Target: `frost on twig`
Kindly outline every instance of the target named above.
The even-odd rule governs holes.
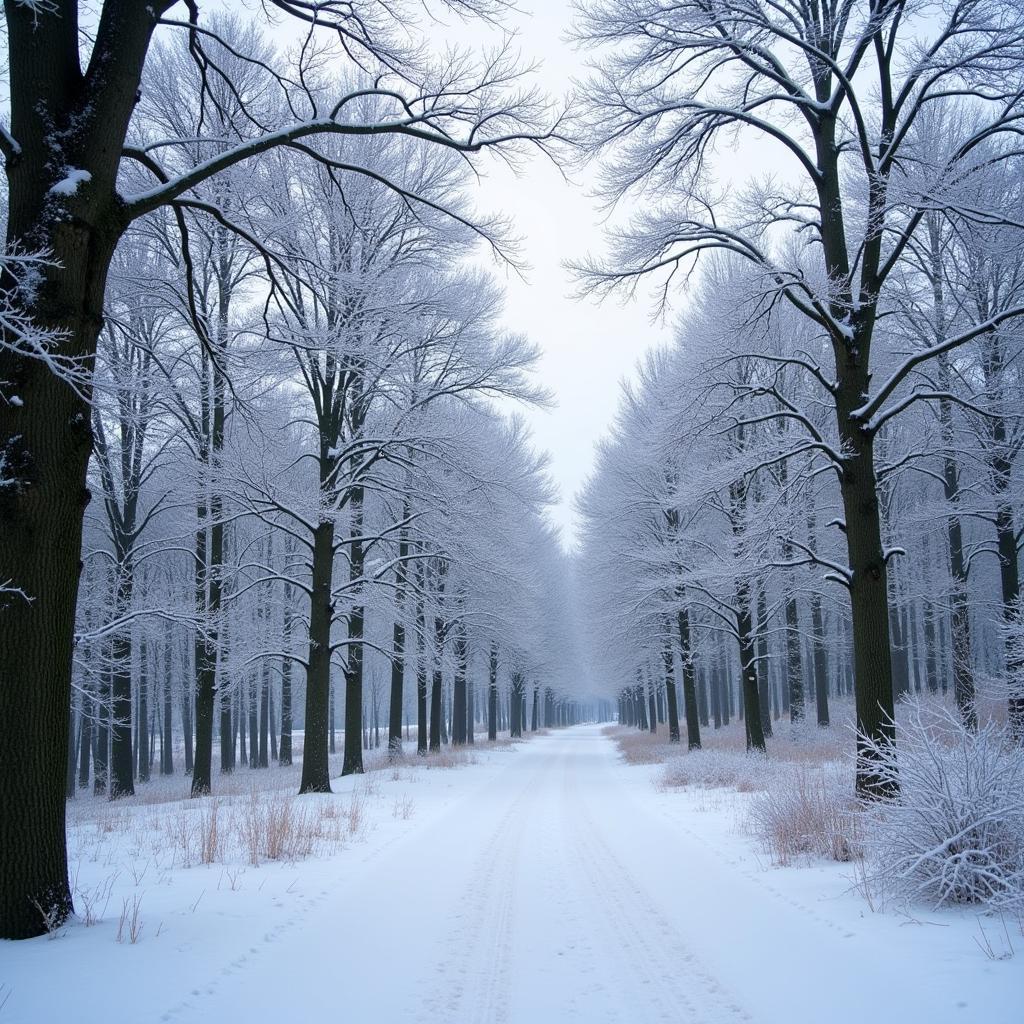
[[[9,351],[20,357],[41,361],[58,377],[80,391],[86,379],[86,369],[76,360],[59,353],[60,333],[36,323],[29,312],[46,268],[55,265],[49,254],[43,251],[25,251],[15,247],[8,247],[0,253],[0,351]],[[11,382],[0,379],[0,402],[21,407],[25,400],[13,391]]]
[[[980,905],[992,909],[1017,909],[1024,906],[1024,751],[1012,742],[1007,726],[990,720],[973,732],[948,708],[908,699],[903,705],[898,746],[862,737],[882,781],[899,781],[899,797],[868,808],[864,842],[870,862],[866,882],[881,895],[907,902]]]

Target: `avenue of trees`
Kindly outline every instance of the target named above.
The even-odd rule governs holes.
[[[948,0],[922,5],[893,0],[757,3],[750,0],[598,0],[577,4],[576,36],[592,60],[577,112],[583,157],[597,163],[602,196],[613,213],[607,252],[577,266],[584,291],[631,293],[656,282],[662,312],[690,279],[676,346],[647,363],[640,383],[626,395],[618,427],[583,498],[589,601],[617,667],[639,694],[663,683],[680,655],[686,705],[694,703],[693,665],[705,655],[698,695],[720,693],[723,672],[738,673],[749,744],[761,748],[770,722],[768,701],[782,699],[797,719],[816,698],[818,720],[827,721],[827,693],[853,691],[856,704],[858,790],[865,796],[894,793],[894,781],[871,767],[879,748],[894,739],[894,699],[925,674],[928,688],[952,686],[965,724],[976,722],[979,679],[993,680],[1012,730],[1024,736],[1024,697],[1013,639],[1018,612],[1021,279],[1020,140],[1024,116],[1024,8],[1003,0]]]
[[[0,892],[0,938],[37,936],[72,914],[65,836],[66,799],[83,789],[119,800],[155,774],[187,773],[195,798],[215,792],[222,773],[301,761],[301,792],[327,792],[336,745],[344,774],[361,773],[367,747],[424,752],[609,713],[700,747],[702,732],[742,715],[749,747],[763,750],[779,716],[830,723],[830,698],[850,696],[856,707],[858,793],[868,799],[897,795],[899,778],[877,766],[896,736],[896,700],[907,691],[950,692],[966,729],[995,714],[1024,740],[1019,563],[1022,447],[1024,10],[1017,0],[576,0],[573,33],[591,68],[561,110],[537,93],[502,26],[508,0],[265,0],[236,18],[204,0],[4,0],[8,58],[0,133],[5,241],[0,260]],[[566,239],[582,294],[657,297],[656,314],[675,316],[675,341],[641,363],[581,495],[579,549],[568,556],[544,517],[553,489],[519,415],[549,400],[531,342],[504,329],[499,270],[520,270],[514,226],[477,210],[474,183],[486,161],[537,157],[593,174],[608,214],[602,253]],[[429,46],[433,14],[482,24],[497,43],[475,52]],[[582,704],[594,686],[611,701]]]
[[[535,354],[528,342],[499,328],[502,293],[483,265],[517,262],[507,225],[478,216],[471,200],[474,155],[492,150],[511,160],[525,146],[547,148],[556,117],[530,87],[511,48],[433,56],[422,46],[420,4],[270,3],[242,20],[198,3],[108,1],[82,15],[75,0],[5,3],[9,123],[0,132],[6,175],[0,329],[0,712],[20,724],[0,741],[0,935],[36,935],[69,915],[64,798],[82,784],[121,798],[153,772],[190,772],[193,795],[207,794],[240,759],[258,767],[302,753],[301,791],[329,790],[328,753],[341,726],[345,772],[361,772],[363,744],[383,742],[398,757],[410,711],[420,750],[473,740],[475,728],[522,730],[530,709],[551,721],[568,714],[549,642],[560,616],[557,540],[541,519],[550,486],[520,422],[506,410],[547,399],[530,378]],[[497,24],[504,0],[448,0],[433,13]]]

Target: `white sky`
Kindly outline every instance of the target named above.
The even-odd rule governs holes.
[[[510,274],[507,279],[508,298],[505,319],[509,328],[527,335],[543,351],[538,376],[554,394],[557,406],[549,410],[528,410],[526,414],[538,448],[550,453],[552,474],[561,491],[561,502],[551,512],[568,545],[572,540],[575,518],[572,498],[592,468],[595,442],[607,431],[618,401],[620,379],[630,374],[644,350],[669,336],[668,327],[650,322],[651,305],[642,298],[624,305],[613,298],[602,302],[573,299],[573,279],[562,263],[602,249],[601,214],[582,180],[568,184],[547,159],[538,156],[522,166],[518,176],[489,161],[481,165],[488,171],[477,192],[481,209],[505,213],[512,220],[530,269],[525,282]],[[582,54],[563,40],[572,16],[568,0],[523,0],[522,14],[510,20],[519,32],[519,46],[525,61],[541,63],[537,79],[543,89],[557,99],[567,92],[572,77],[583,72]],[[452,26],[454,37],[463,34]]]

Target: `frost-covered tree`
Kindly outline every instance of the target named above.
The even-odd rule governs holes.
[[[506,47],[478,61],[454,52],[440,64],[423,59],[413,4],[271,2],[260,18],[280,17],[308,29],[290,67],[242,51],[240,59],[256,68],[262,88],[234,95],[250,118],[251,136],[220,149],[214,114],[223,77],[207,4],[164,0],[147,4],[110,0],[92,8],[88,33],[76,0],[26,3],[6,3],[10,123],[0,130],[0,149],[7,169],[7,247],[44,256],[31,283],[19,282],[6,261],[0,286],[6,296],[18,295],[19,310],[33,328],[26,333],[9,317],[0,348],[0,374],[6,399],[0,406],[0,458],[4,467],[3,531],[0,535],[0,578],[10,594],[24,593],[28,599],[5,600],[0,638],[0,699],[3,715],[20,726],[0,747],[0,816],[25,845],[6,843],[0,856],[0,925],[4,937],[29,937],[70,912],[63,818],[64,766],[52,751],[66,749],[71,657],[87,467],[92,445],[89,384],[111,259],[122,234],[138,219],[167,205],[180,211],[216,174],[283,145],[318,159],[304,141],[322,135],[370,137],[397,133],[468,154],[538,136],[542,105],[519,85],[520,71]],[[201,136],[185,143],[172,138],[135,146],[131,126],[156,36],[184,35],[203,78]],[[311,95],[296,86],[309,62],[322,60],[324,46],[345,65],[357,62],[377,75],[371,91],[379,96],[385,113],[372,123],[358,120],[352,94]],[[502,0],[439,3],[468,16],[501,17]],[[172,154],[210,145],[200,162],[181,170]],[[149,178],[142,184],[120,182],[125,160],[140,166]],[[48,338],[44,360],[29,353],[40,337]],[[52,372],[54,364],[68,364],[81,380]],[[263,116],[266,91],[278,97],[270,117]]]
[[[890,0],[818,4],[635,0],[602,0],[578,6],[577,38],[595,51],[578,138],[588,154],[603,158],[603,192],[610,205],[628,198],[638,213],[615,233],[612,253],[581,268],[590,288],[631,287],[645,276],[662,273],[666,286],[707,250],[730,250],[757,268],[766,301],[790,303],[824,340],[830,360],[787,355],[788,364],[803,372],[831,410],[839,443],[832,449],[842,498],[857,681],[857,726],[862,737],[892,740],[892,672],[887,573],[890,554],[883,541],[876,444],[887,423],[912,402],[931,400],[916,384],[920,372],[939,357],[994,332],[1023,312],[1018,304],[971,316],[940,343],[920,347],[887,364],[877,352],[893,281],[909,246],[931,211],[976,217],[971,182],[1021,123],[1023,17],[1019,4],[1005,0],[955,0],[925,9]],[[738,170],[730,195],[718,187],[716,169],[727,144],[754,136],[776,150],[784,171],[774,179]],[[920,123],[952,94],[975,110],[939,159],[921,143]],[[871,747],[862,744],[856,779],[863,795],[890,788],[871,769]],[[1011,222],[1007,211],[985,211],[982,215]],[[802,248],[785,244],[792,236],[804,241]]]

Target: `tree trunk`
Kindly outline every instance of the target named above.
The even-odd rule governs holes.
[[[895,735],[886,563],[882,542],[872,437],[859,429],[850,415],[861,404],[868,389],[867,376],[859,372],[848,375],[837,396],[840,431],[846,453],[841,478],[849,565],[851,573],[850,588],[855,683],[856,725],[858,736],[856,781],[858,793],[867,797],[891,795],[892,787],[884,783],[875,770],[866,739],[879,743],[894,743]],[[850,361],[859,358],[851,348]]]
[[[403,615],[405,606],[408,574],[407,561],[409,550],[408,532],[403,525],[399,534],[399,560],[396,569],[395,600],[395,620],[393,625],[388,750],[390,759],[400,758],[402,752],[401,724],[404,701],[404,684],[406,633]],[[402,516],[403,522],[409,518],[410,510],[407,498],[403,505]]]
[[[109,799],[114,800],[124,796],[134,795],[132,744],[132,635],[130,624],[118,629],[114,634],[111,645],[112,670],[111,679],[110,755],[108,786]],[[132,599],[135,567],[130,555],[122,553],[119,563],[114,606],[114,619],[121,619],[130,609]]]
[[[960,495],[960,471],[954,425],[953,404],[943,397],[938,403],[943,445],[943,464],[942,471],[944,495],[948,506],[947,531],[950,576],[952,588],[951,603],[950,640],[955,700],[963,722],[971,730],[977,729],[977,717],[974,676],[971,660],[971,642],[967,587],[967,564],[964,554],[961,519],[958,510]],[[947,316],[944,291],[945,271],[943,260],[940,216],[935,212],[926,216],[929,244],[929,276],[932,286],[934,333],[933,344],[940,345],[947,340]],[[941,392],[950,392],[953,386],[947,353],[937,356]]]
[[[293,758],[292,745],[293,715],[292,704],[292,673],[293,661],[291,657],[291,637],[294,618],[292,607],[293,591],[291,584],[286,584],[284,590],[284,644],[286,648],[281,670],[281,728],[279,752],[279,766],[290,766]]]
[[[909,642],[905,631],[902,627],[900,609],[894,594],[889,607],[890,630],[893,646],[893,676],[894,698],[898,698],[910,691],[910,675]]]
[[[272,761],[279,763],[279,755],[277,741],[276,704],[275,706],[273,686],[269,687],[268,707],[269,711],[269,730],[270,756]]]
[[[737,589],[737,639],[739,650],[745,728],[747,748],[765,751],[765,736],[762,727],[758,681],[758,669],[752,627],[748,584],[742,580]]]
[[[766,598],[763,585],[758,590],[756,601],[757,615],[755,648],[757,660],[757,672],[759,684],[759,702],[761,717],[761,727],[766,738],[773,736],[771,709],[772,696],[770,684],[767,630],[768,628]]]
[[[454,641],[455,669],[453,683],[452,714],[452,742],[456,747],[466,744],[467,690],[466,670],[467,666],[467,645],[463,627],[459,624],[456,630]]]
[[[667,699],[668,715],[669,737],[670,742],[681,742],[678,712],[677,696],[671,643],[666,640],[662,650],[662,656]]]
[[[79,744],[79,761],[78,784],[79,788],[87,788],[89,780],[91,750],[94,727],[91,717],[94,713],[94,703],[86,692],[82,694],[82,711],[79,718],[80,737]]]
[[[688,736],[688,750],[701,749],[700,726],[697,707],[694,666],[692,656],[692,647],[690,631],[689,612],[685,607],[681,607],[677,614],[681,659],[683,671],[683,687],[684,705]]]
[[[162,775],[172,775],[174,771],[173,746],[172,643],[171,629],[169,625],[164,638],[163,693],[163,722],[161,736],[161,766],[160,771]]]
[[[817,724],[826,728],[830,723],[828,699],[828,667],[821,599],[817,593],[812,593],[810,600],[811,608],[811,619]]]
[[[995,523],[1003,618],[1006,625],[1016,625],[1020,618],[1020,581],[1015,520],[1012,497],[1013,465],[1008,453],[1009,439],[1004,416],[997,414],[988,418],[992,453],[988,459],[996,504]],[[1011,733],[1024,744],[1024,664],[1010,641],[1011,630],[1006,630],[1006,666],[1008,689],[1008,716]],[[1001,344],[996,334],[989,342],[989,349],[983,358],[989,394],[995,399],[999,396],[1004,360]]]
[[[938,693],[939,687],[938,667],[936,658],[937,646],[937,639],[935,621],[935,609],[932,601],[925,599],[923,603],[923,611],[925,647],[926,681],[928,692],[934,695]]]
[[[722,725],[722,684],[721,677],[723,673],[721,668],[717,663],[712,670],[710,678],[711,698],[711,710],[714,729],[720,729]]]
[[[197,560],[196,577],[197,606],[202,617],[202,624],[196,638],[195,651],[195,745],[191,793],[193,797],[210,794],[212,781],[213,722],[217,696],[217,673],[218,617],[220,608],[222,587],[221,572],[224,555],[224,528],[221,519],[221,502],[215,491],[210,501],[210,524],[207,530],[197,530],[196,545]],[[214,403],[215,432],[223,436],[223,401]],[[207,533],[209,537],[209,551],[205,550]],[[213,469],[211,454],[210,477]]]
[[[363,773],[361,737],[363,702],[363,676],[364,654],[363,641],[365,610],[362,604],[364,561],[364,545],[362,540],[364,495],[362,486],[352,487],[350,495],[351,535],[349,547],[349,579],[354,588],[351,599],[355,602],[348,615],[347,645],[345,653],[345,730],[342,775]]]
[[[796,597],[791,589],[787,591],[785,606],[786,629],[787,675],[790,721],[797,722],[804,718],[805,702],[803,686],[803,671],[800,627]]]
[[[230,774],[233,770],[235,762],[235,724],[233,712],[233,703],[236,697],[224,687],[218,694],[217,702],[219,706],[220,767],[222,774]]]
[[[258,747],[259,737],[258,701],[258,687],[255,673],[251,673],[245,684],[245,689],[248,719],[249,753],[249,766],[253,768],[260,768]]]
[[[497,721],[498,713],[498,648],[496,643],[492,643],[490,650],[488,669],[488,737],[489,741],[495,741],[497,737],[498,725]]]
[[[522,738],[522,715],[520,705],[524,687],[524,681],[520,673],[515,672],[512,676],[510,699],[511,703],[510,710],[510,732],[511,738]]]
[[[260,694],[259,736],[258,751],[258,767],[263,768],[269,767],[270,701],[270,690],[269,665],[265,660],[261,671]]]
[[[192,776],[194,769],[194,732],[191,697],[187,691],[182,693],[181,702],[185,764],[185,775]]]
[[[149,726],[150,722],[148,654],[146,640],[142,637],[139,646],[139,686],[138,690],[139,710],[137,753],[138,775],[139,782],[148,782],[150,778],[150,768],[151,758],[149,738]]]
[[[421,565],[418,561],[416,576],[417,581],[415,610],[416,620],[416,642],[417,658],[416,677],[417,699],[417,754],[421,756],[427,754],[428,744],[427,694],[426,645],[425,631],[426,627],[424,603],[422,594],[423,576]]]
[[[331,645],[330,636],[333,617],[332,589],[334,554],[334,524],[331,518],[319,523],[314,533],[312,565],[312,591],[310,601],[310,620],[306,680],[305,731],[300,792],[330,792],[328,749]],[[359,727],[357,718],[355,737],[358,745]]]
[[[18,591],[0,597],[0,722],[0,817],[7,840],[0,844],[0,938],[29,938],[63,922],[73,909],[67,875],[63,752],[67,750],[75,612],[80,573],[83,512],[90,496],[86,483],[91,444],[88,382],[82,393],[52,371],[49,365],[0,345],[0,376],[22,401],[0,403],[0,459],[9,475],[0,498],[0,578]],[[106,278],[116,243],[125,227],[116,192],[117,170],[151,34],[167,3],[106,5],[87,81],[80,68],[77,5],[66,3],[51,12],[32,5],[6,2],[10,130],[20,150],[7,160],[7,244],[49,253],[27,312],[40,330],[57,332],[55,354],[91,369],[102,320]],[[73,167],[90,175],[69,195],[50,191]],[[10,291],[17,285],[5,272],[0,287]]]
[[[97,701],[93,759],[94,795],[106,795],[109,749],[110,691],[110,683],[109,676],[105,671],[100,678],[100,688]]]
[[[444,622],[439,616],[434,618],[434,662],[431,695],[429,735],[429,748],[432,752],[440,750],[441,743],[442,709],[442,661],[444,637]]]

